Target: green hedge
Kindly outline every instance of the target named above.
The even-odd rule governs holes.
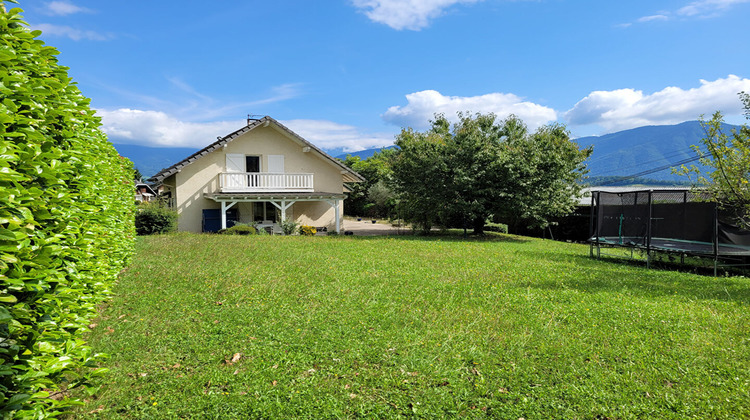
[[[108,298],[111,285],[132,255],[134,238],[132,164],[119,156],[99,128],[101,123],[56,57],[57,51],[37,39],[41,31],[30,31],[20,17],[20,9],[5,10],[5,2],[0,1],[0,152],[0,416],[20,418],[52,418],[77,402],[71,398],[71,389],[86,386],[90,378],[105,372],[95,367],[102,356],[93,353],[82,339],[100,303]]]

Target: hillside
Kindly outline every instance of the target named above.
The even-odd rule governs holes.
[[[129,158],[146,179],[156,174],[162,169],[170,166],[184,159],[197,151],[199,149],[189,148],[154,148],[137,145],[123,144],[113,144],[120,155]]]
[[[639,174],[640,177],[663,181],[685,181],[684,177],[672,174],[669,166],[683,162],[696,156],[690,145],[699,144],[703,135],[703,131],[698,121],[689,121],[675,125],[655,126],[646,126],[604,135],[578,138],[576,141],[583,147],[593,145],[594,152],[588,164],[591,177],[629,176]],[[659,168],[664,168],[659,171],[651,173],[644,173]],[[698,162],[687,162],[688,166]]]

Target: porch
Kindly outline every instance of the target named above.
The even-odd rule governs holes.
[[[223,172],[218,175],[220,191],[224,193],[249,192],[313,192],[314,188],[314,177],[312,173],[275,173],[253,172]]]
[[[249,192],[233,193],[222,192],[220,193],[210,193],[204,194],[204,197],[220,204],[221,226],[222,230],[227,227],[227,211],[235,207],[240,203],[268,203],[278,210],[280,217],[276,220],[271,221],[268,217],[265,217],[261,224],[268,224],[277,228],[282,221],[287,220],[287,213],[295,203],[302,202],[320,202],[327,203],[334,211],[334,227],[336,232],[340,234],[342,217],[341,204],[346,196],[342,193],[310,192],[290,193],[286,192],[260,193]]]

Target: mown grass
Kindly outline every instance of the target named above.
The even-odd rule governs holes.
[[[114,301],[104,309],[89,339],[96,350],[111,354],[109,375],[101,379],[102,390],[78,412],[84,418],[337,418],[456,417],[514,419],[737,418],[750,417],[750,281],[745,278],[715,278],[589,259],[586,246],[500,235],[480,240],[454,238],[236,237],[182,234],[139,238],[137,259],[119,281]]]

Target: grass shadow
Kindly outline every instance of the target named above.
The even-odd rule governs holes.
[[[384,238],[396,238],[411,241],[424,241],[428,242],[433,241],[466,242],[494,242],[517,243],[530,243],[532,239],[526,237],[492,232],[486,232],[481,235],[468,234],[464,236],[462,231],[447,230],[449,231],[434,231],[429,234],[420,234],[409,231],[398,234],[378,235],[352,235],[346,237],[355,238],[359,240],[370,240]]]
[[[641,297],[653,297],[678,296],[689,299],[700,300],[716,300],[746,305],[750,304],[750,282],[745,277],[718,277],[706,276],[686,277],[686,273],[660,267],[647,269],[644,262],[630,261],[609,257],[598,260],[587,255],[574,255],[566,254],[560,256],[580,267],[587,267],[596,272],[596,276],[582,276],[572,281],[568,279],[564,282],[542,281],[527,285],[532,288],[555,289],[572,288],[583,292],[596,293],[600,292],[619,293],[626,292]],[[555,258],[549,254],[538,253],[540,258]],[[623,265],[628,266],[628,270],[623,270]]]

